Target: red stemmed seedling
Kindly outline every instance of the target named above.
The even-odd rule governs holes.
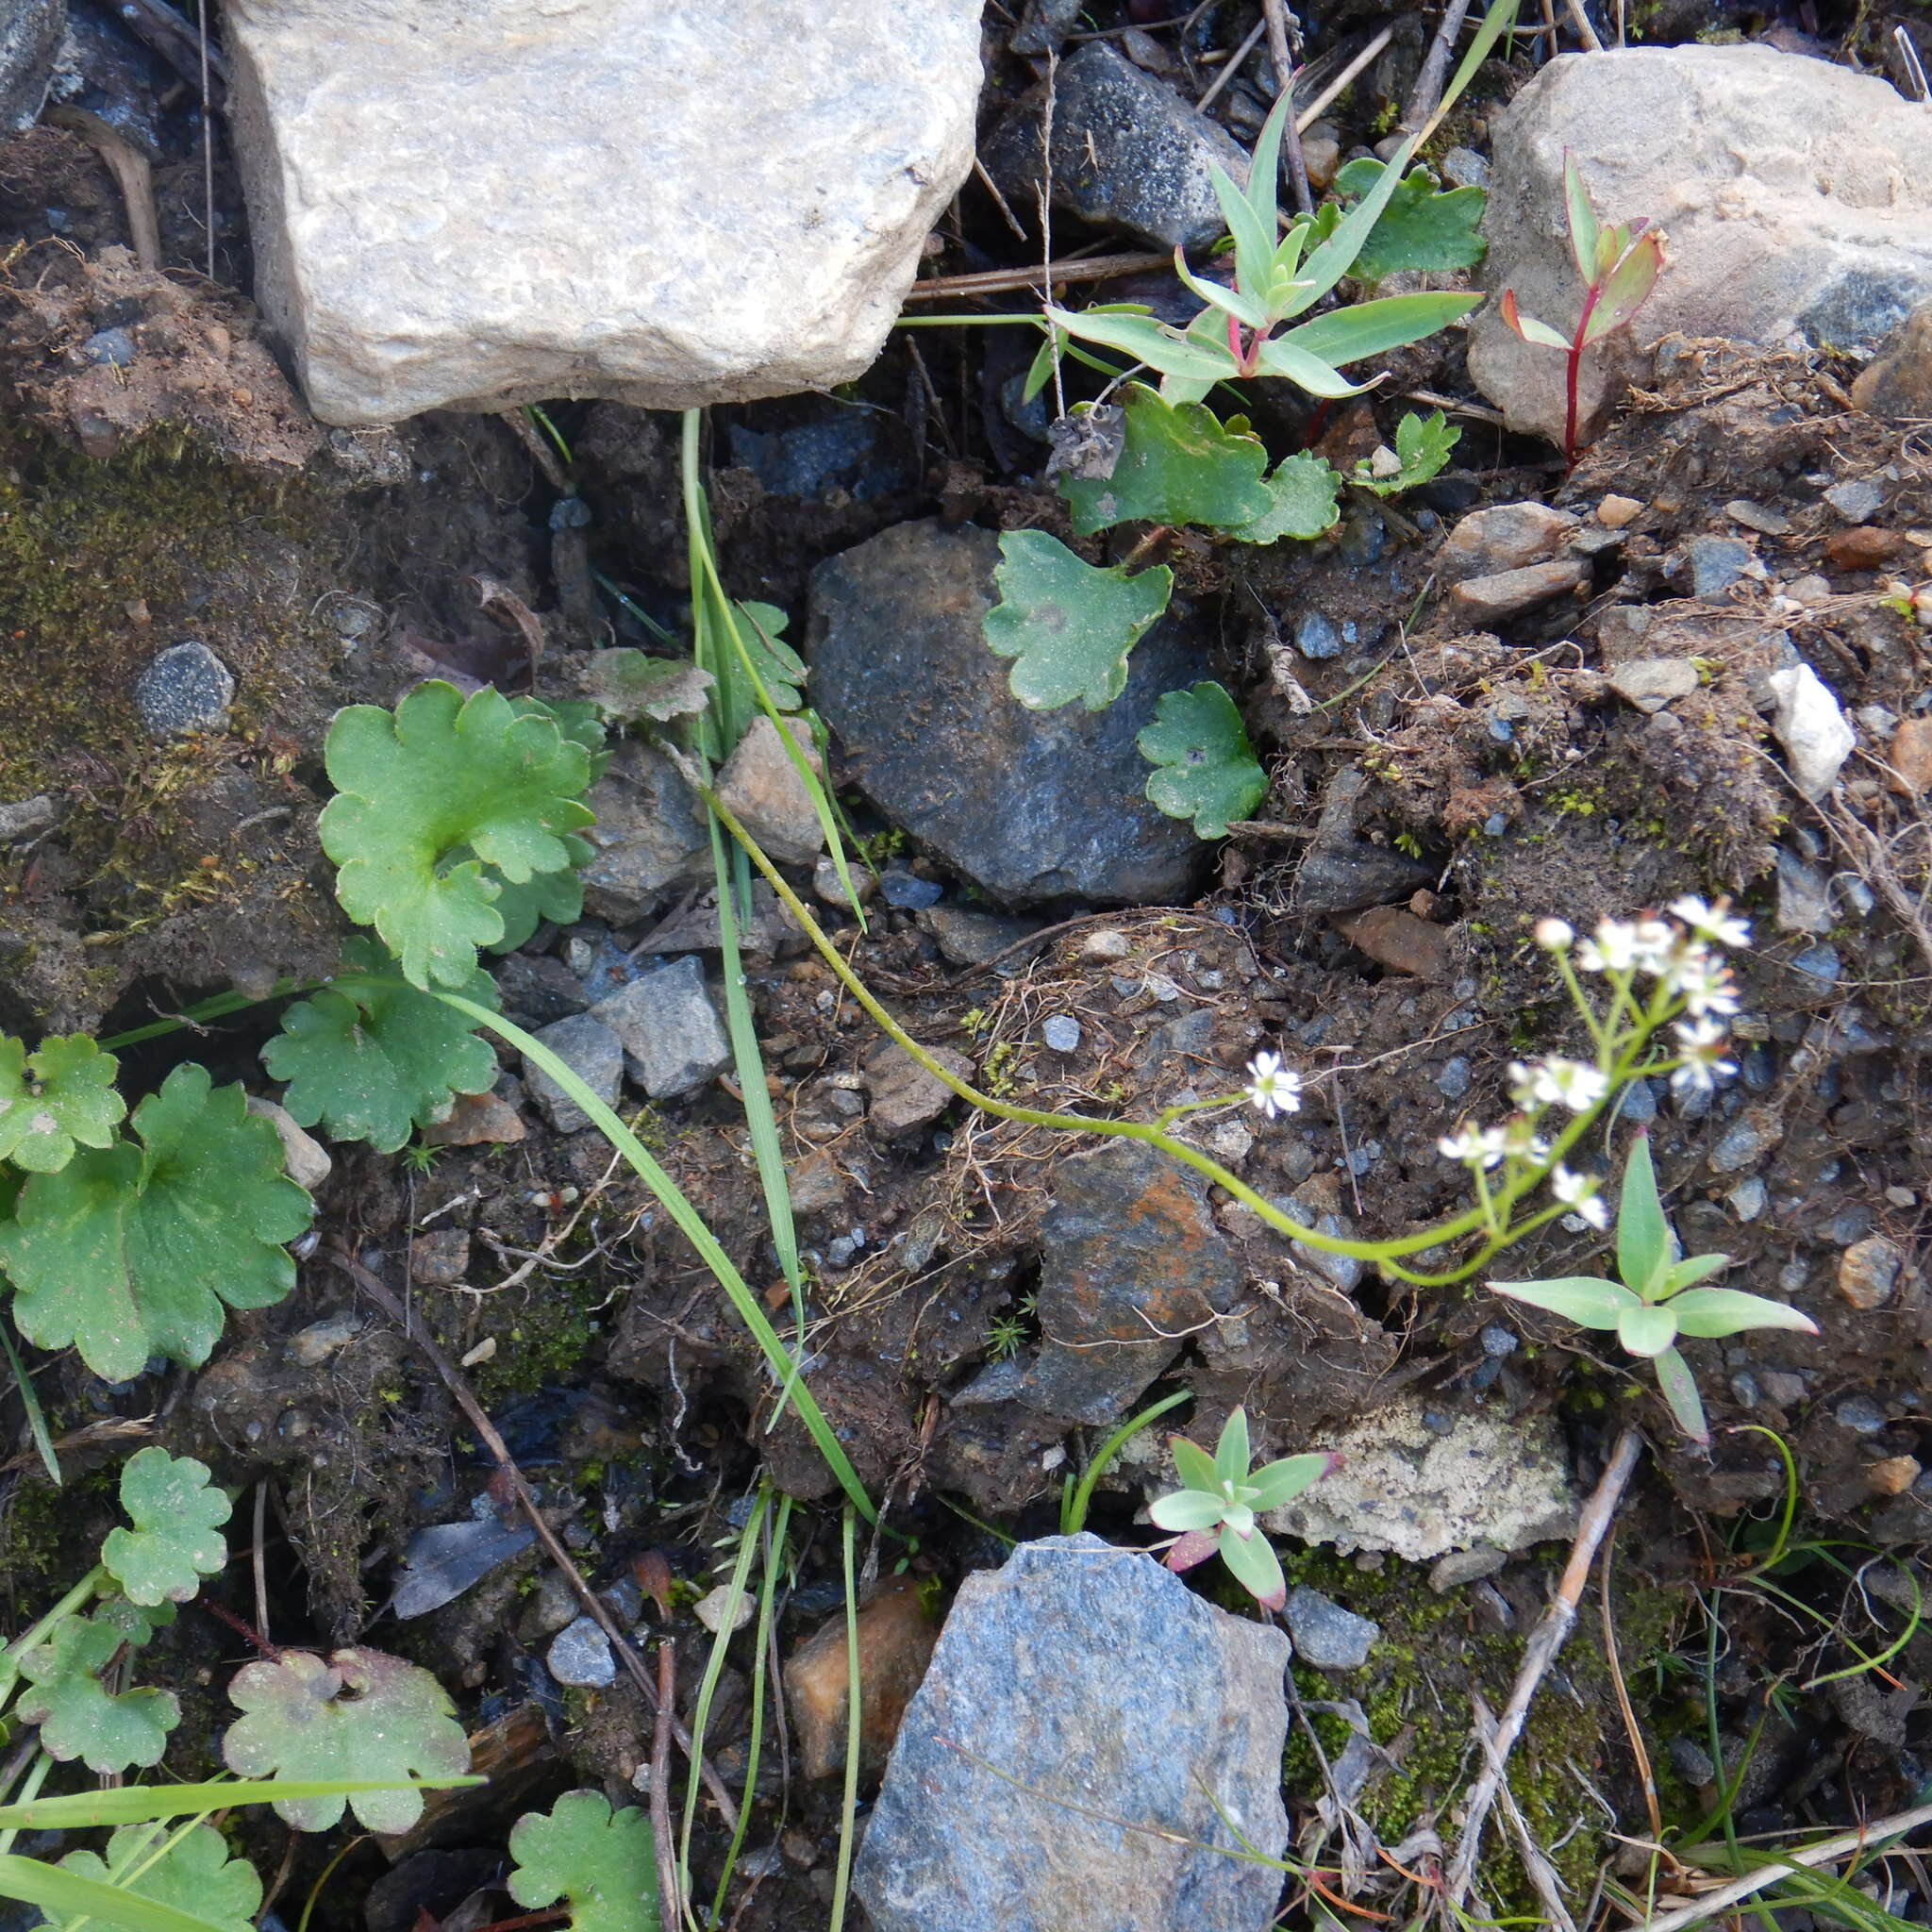
[[[1599,223],[1573,155],[1566,152],[1564,173],[1566,211],[1573,256],[1585,284],[1585,296],[1574,331],[1567,337],[1547,324],[1520,313],[1513,289],[1504,291],[1499,307],[1503,321],[1524,342],[1563,350],[1567,356],[1564,455],[1573,469],[1578,458],[1578,391],[1583,350],[1631,321],[1652,291],[1665,261],[1663,233],[1642,219],[1607,227]]]

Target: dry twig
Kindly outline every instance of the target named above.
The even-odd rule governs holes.
[[[670,1804],[671,1746],[675,1696],[675,1641],[664,1636],[658,1646],[658,1707],[650,1773],[649,1804],[657,1865],[659,1912],[663,1923],[674,1925],[684,1924],[683,1900]]]

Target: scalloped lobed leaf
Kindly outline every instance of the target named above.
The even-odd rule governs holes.
[[[571,1932],[658,1932],[659,1915],[653,1831],[647,1815],[634,1807],[614,1811],[600,1791],[582,1790],[563,1793],[548,1814],[525,1813],[512,1829],[508,1846],[516,1866],[508,1880],[509,1894],[518,1904],[535,1910],[563,1900],[569,1906]]]

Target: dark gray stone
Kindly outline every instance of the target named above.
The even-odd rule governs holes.
[[[42,108],[53,65],[61,43],[67,18],[66,0],[8,0],[0,12],[0,139],[23,132],[33,125]]]
[[[641,742],[622,744],[586,799],[596,819],[582,834],[598,851],[583,872],[586,909],[619,925],[634,923],[657,908],[667,887],[710,874],[708,837],[701,806],[663,752]]]
[[[159,652],[138,676],[132,692],[136,708],[149,736],[158,740],[223,726],[235,694],[235,682],[226,665],[200,641],[184,641]]]
[[[605,1689],[616,1681],[617,1665],[609,1641],[594,1619],[586,1614],[576,1618],[554,1638],[545,1658],[550,1674],[560,1685]]]
[[[1775,917],[1779,931],[1819,935],[1829,931],[1834,922],[1827,874],[1782,845],[1776,852],[1777,896]]]
[[[698,1090],[731,1062],[729,1039],[706,986],[700,961],[691,956],[630,983],[591,1008],[591,1017],[608,1028],[622,1043],[629,1074],[652,1099],[674,1098]]]
[[[540,1026],[588,1009],[592,1001],[582,982],[559,960],[551,956],[512,953],[496,963],[493,974],[505,1011]]]
[[[1246,180],[1248,156],[1221,127],[1192,110],[1174,91],[1141,71],[1105,41],[1091,41],[1059,66],[1055,78],[1051,144],[1051,192],[1053,208],[1097,225],[1124,230],[1155,247],[1205,247],[1226,230],[1211,182],[1210,166],[1217,163],[1240,183]],[[1042,171],[1042,125],[1048,97],[1043,87],[1027,94],[994,133],[981,155],[987,169],[1023,218],[1034,215]]]
[[[1885,507],[1885,491],[1878,483],[1869,478],[1843,481],[1830,487],[1824,492],[1825,502],[1848,524],[1856,525],[1871,523]]]
[[[426,1526],[410,1540],[398,1575],[391,1607],[399,1620],[417,1618],[454,1600],[499,1565],[535,1543],[535,1532],[522,1521],[507,1527],[486,1503],[486,1513],[477,1519]]]
[[[1366,1663],[1371,1646],[1381,1637],[1380,1626],[1352,1612],[1317,1591],[1299,1586],[1290,1591],[1285,1611],[1297,1657],[1313,1667],[1326,1671],[1353,1671]]]
[[[1263,1855],[1278,1857],[1288,1840],[1279,1773],[1288,1720],[1282,1686],[1289,1647],[1279,1631],[1221,1612],[1156,1563],[1084,1534],[1020,1545],[1001,1570],[971,1574],[956,1599],[923,1684],[907,1710],[858,1862],[855,1888],[879,1932],[1066,1932],[1074,1926],[1129,1932],[1260,1932],[1272,1923],[1281,1888],[1277,1871],[1195,1846],[1237,1847],[1232,1825]],[[1125,1829],[1054,1801],[1058,1797],[1161,1832]]]
[[[1037,922],[1005,918],[949,906],[934,905],[916,914],[918,924],[933,937],[945,958],[955,965],[979,965],[1018,946],[1037,929]]]
[[[1701,600],[1715,599],[1751,571],[1757,558],[1751,545],[1739,539],[1701,536],[1692,540],[1687,548],[1687,558],[1690,568],[1692,594]]]
[[[1391,847],[1378,846],[1355,836],[1355,812],[1369,778],[1352,767],[1343,767],[1328,781],[1317,827],[1295,876],[1297,908],[1309,916],[1356,910],[1405,898],[1436,875],[1437,867],[1410,858]]]
[[[1078,1021],[1069,1015],[1055,1014],[1047,1017],[1041,1024],[1041,1039],[1052,1051],[1068,1055],[1078,1050],[1081,1039],[1081,1030]]]
[[[1054,1177],[1053,1201],[1041,1224],[1041,1274],[1036,1307],[1043,1339],[1019,1399],[1037,1412],[1093,1425],[1115,1422],[1173,1359],[1188,1334],[1231,1306],[1241,1288],[1242,1271],[1208,1212],[1205,1186],[1193,1173],[1142,1143],[1117,1141],[1098,1151],[1065,1159]]]
[[[620,1091],[625,1063],[624,1045],[610,1028],[589,1013],[579,1013],[540,1029],[534,1036],[583,1079],[597,1098],[613,1106]],[[527,1057],[523,1063],[529,1092],[558,1133],[574,1133],[591,1124],[588,1114]]]
[[[1029,712],[1008,690],[1008,664],[986,648],[981,625],[996,594],[997,535],[929,521],[901,525],[819,566],[813,575],[808,646],[817,706],[840,737],[860,787],[883,811],[992,895],[1014,904],[1070,895],[1112,902],[1177,904],[1191,896],[1204,850],[1188,826],[1158,812],[1143,796],[1148,767],[1134,741],[1162,694],[1201,675],[1200,645],[1172,618],[1155,626],[1137,645],[1122,697],[1098,712],[1074,704],[1052,712]]]
[[[1313,660],[1328,659],[1340,655],[1344,646],[1344,640],[1341,630],[1329,617],[1320,611],[1308,611],[1297,621],[1294,631],[1294,644],[1304,657]]]

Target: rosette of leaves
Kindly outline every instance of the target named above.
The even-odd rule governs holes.
[[[240,1776],[303,1780],[362,1779],[395,1781],[468,1772],[471,1752],[450,1698],[430,1673],[392,1656],[357,1645],[339,1649],[326,1657],[296,1649],[242,1668],[229,1686],[229,1697],[244,1714],[227,1730],[223,1746],[224,1761]],[[400,1789],[281,1801],[274,1807],[283,1820],[299,1830],[324,1830],[339,1823],[347,1803],[365,1828],[385,1834],[408,1830],[423,1813],[421,1791],[404,1783]]]
[[[282,1144],[271,1123],[249,1114],[240,1085],[214,1088],[205,1068],[184,1063],[133,1114],[134,1140],[79,1152],[58,1173],[31,1175],[21,1190],[11,1220],[0,1224],[0,1264],[14,1287],[13,1317],[21,1332],[42,1349],[75,1347],[88,1367],[108,1381],[130,1380],[157,1355],[193,1367],[206,1361],[224,1327],[224,1306],[248,1309],[276,1303],[292,1289],[296,1271],[284,1244],[307,1229],[313,1210],[308,1194],[282,1173]]]
[[[545,874],[563,874],[556,889],[568,895],[587,849],[574,838],[593,817],[581,799],[591,776],[591,754],[577,737],[594,724],[594,706],[559,723],[549,708],[513,702],[489,687],[465,699],[451,684],[431,680],[407,694],[392,711],[358,705],[338,713],[327,735],[325,762],[338,792],[320,816],[323,849],[338,866],[337,896],[353,920],[376,929],[414,986],[462,987],[476,970],[478,949],[505,942],[512,915],[533,928],[543,892],[501,908],[507,888],[526,888]]]
[[[508,1884],[512,1898],[526,1908],[541,1909],[562,1899],[569,1907],[571,1932],[658,1932],[659,1921],[653,1832],[647,1816],[635,1807],[613,1810],[600,1791],[575,1790],[561,1795],[549,1814],[530,1813],[520,1819],[510,1834],[509,1848],[515,1866]]]
[[[112,1529],[102,1545],[102,1561],[131,1605],[146,1607],[191,1601],[199,1591],[201,1577],[218,1573],[226,1561],[225,1540],[219,1531],[231,1513],[229,1498],[212,1485],[208,1466],[192,1457],[175,1457],[156,1445],[138,1451],[124,1466],[120,1481],[120,1500],[135,1526]]]
[[[229,1857],[225,1841],[212,1826],[198,1824],[178,1836],[165,1825],[135,1824],[117,1828],[109,1840],[106,1857],[87,1850],[69,1853],[58,1861],[61,1869],[81,1877],[113,1885],[119,1891],[195,1916],[215,1932],[251,1932],[264,1894],[260,1878],[248,1859]],[[127,1922],[106,1916],[99,1923],[116,1926]]]
[[[343,946],[341,973],[330,986],[286,1009],[278,1035],[261,1050],[270,1075],[287,1083],[282,1104],[301,1126],[323,1125],[334,1141],[365,1140],[384,1153],[402,1147],[413,1132],[447,1117],[458,1094],[486,1092],[498,1075],[495,1053],[464,1018],[435,995],[400,982],[398,963],[376,940],[354,938]],[[479,968],[453,991],[493,1012],[500,1003],[493,979]]]

